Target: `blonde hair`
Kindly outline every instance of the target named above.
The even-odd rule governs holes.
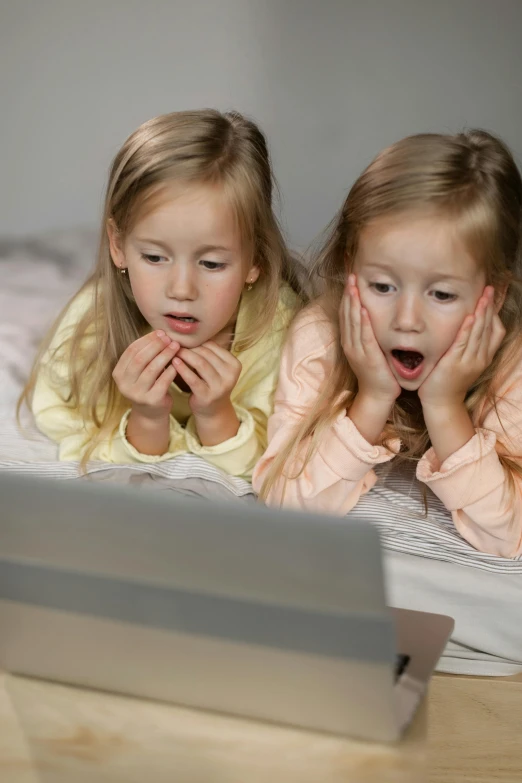
[[[496,137],[482,130],[471,130],[457,135],[421,134],[408,137],[383,150],[354,183],[339,213],[327,229],[326,237],[316,256],[312,269],[318,285],[319,302],[335,335],[335,360],[328,382],[285,446],[271,464],[260,494],[265,499],[275,481],[282,475],[286,480],[300,475],[312,457],[322,436],[343,409],[349,410],[358,390],[357,379],[344,354],[340,340],[339,310],[347,275],[353,268],[361,232],[373,221],[386,216],[400,216],[422,211],[453,219],[472,256],[484,267],[487,284],[507,293],[499,315],[507,333],[492,363],[469,389],[465,403],[471,415],[489,405],[496,409],[496,398],[492,384],[516,357],[516,351],[522,347],[522,179],[509,149]],[[430,444],[419,401],[403,400],[399,397],[379,442],[386,447],[397,437],[402,443],[400,459],[419,460]],[[509,469],[522,476],[522,467],[505,445],[497,441],[500,460]]]
[[[124,350],[146,330],[148,326],[135,303],[127,276],[122,277],[112,261],[106,227],[110,220],[123,240],[144,211],[153,208],[165,189],[174,182],[216,185],[223,187],[236,216],[245,253],[260,270],[259,278],[249,296],[249,315],[246,332],[236,335],[236,345],[241,351],[256,343],[270,327],[276,313],[282,279],[286,280],[295,288],[293,269],[273,208],[275,184],[266,139],[257,125],[237,112],[220,113],[213,109],[169,113],[156,117],[142,124],[125,142],[112,163],[107,186],[95,271],[79,292],[93,287],[92,305],[76,326],[71,338],[57,348],[51,359],[67,361],[69,386],[63,402],[79,411],[85,424],[92,428],[92,439],[81,461],[84,468],[96,445],[115,430],[126,405],[112,377],[112,373]],[[31,408],[30,401],[42,360],[56,333],[67,307],[57,320],[40,349],[27,384],[18,403],[18,414],[24,401]]]

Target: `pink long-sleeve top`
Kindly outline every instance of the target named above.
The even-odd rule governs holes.
[[[416,478],[428,485],[450,511],[457,531],[476,549],[505,557],[514,557],[522,553],[522,477],[502,466],[498,454],[506,454],[522,466],[522,356],[496,384],[496,409],[484,406],[473,414],[475,434],[466,444],[441,463],[431,447],[417,464]],[[278,477],[267,497],[268,505],[281,505],[341,515],[353,509],[362,494],[371,489],[377,480],[373,466],[391,460],[401,448],[398,440],[385,447],[367,443],[344,409],[322,437],[317,449],[303,471],[295,478]],[[259,493],[272,462],[292,437],[295,429],[329,379],[335,358],[335,335],[320,305],[314,305],[301,313],[292,326],[283,353],[274,411],[268,422],[268,448],[254,469],[253,486]],[[300,463],[309,444],[304,442],[296,459]],[[284,472],[295,475],[295,466],[289,465]]]

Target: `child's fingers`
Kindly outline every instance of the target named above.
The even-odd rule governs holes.
[[[129,364],[137,355],[148,342],[155,343],[159,348],[160,344],[163,348],[166,343],[162,343],[160,336],[154,332],[136,340],[127,347],[121,355],[114,369],[113,376],[123,375],[126,371]]]
[[[190,368],[196,371],[199,377],[208,385],[214,385],[219,381],[220,375],[214,366],[209,362],[205,356],[198,352],[198,349],[184,349],[179,352],[179,358]]]
[[[171,363],[176,347],[168,346],[150,361],[136,380],[134,384],[136,388],[142,391],[148,391],[153,387],[164,370]]]
[[[142,374],[149,364],[157,357],[163,354],[163,366],[170,362],[178,348],[177,344],[172,344],[166,347],[164,342],[154,342],[148,346],[149,349],[147,354],[136,353],[130,362],[123,353],[113,372],[113,377],[123,394],[138,383]],[[149,383],[149,387],[154,382],[155,378]]]
[[[352,354],[351,359],[361,355],[363,351],[362,344],[362,305],[355,275],[349,274],[342,301],[341,308],[342,317],[341,318],[342,342],[346,354]]]
[[[187,384],[193,393],[196,394],[200,393],[204,388],[208,389],[208,386],[197,373],[192,370],[187,364],[178,357],[174,357],[173,363],[178,373]]]
[[[480,344],[478,347],[478,354],[482,360],[487,363],[490,352],[490,347],[493,334],[493,328],[494,318],[496,314],[494,310],[494,305],[492,300],[491,300],[485,312],[484,321],[484,327]]]
[[[229,371],[230,367],[230,359],[233,358],[230,353],[216,344],[214,344],[215,348],[214,350],[209,342],[190,350],[192,354],[195,354],[201,357],[213,367],[219,375]],[[180,358],[185,359],[184,351],[180,351]]]
[[[484,344],[485,339],[487,339],[487,325],[491,322],[492,312],[491,289],[488,287],[478,301],[475,311],[475,321],[468,340],[465,351],[465,358],[473,361],[478,357],[484,358],[482,349]]]
[[[371,323],[368,311],[364,308],[361,308],[361,343],[364,350],[366,351],[370,348],[374,348],[376,344],[376,340]]]
[[[164,399],[168,393],[169,389],[177,374],[177,369],[171,364],[168,365],[157,379],[150,391],[151,396],[159,400]]]
[[[492,288],[488,301],[488,304],[485,311],[485,326],[484,324],[485,331],[490,331],[493,323],[494,316],[496,315],[495,309],[494,296],[494,292]]]
[[[458,332],[452,345],[448,351],[448,353],[456,353],[462,355],[467,347],[472,330],[475,323],[476,314],[471,314],[466,316]]]
[[[209,340],[194,350],[201,351],[210,358],[212,354],[226,364],[230,363],[231,359],[235,361],[235,359],[230,351],[218,344],[213,340]]]
[[[230,390],[235,386],[241,373],[242,367],[241,362],[227,350],[212,342],[208,342],[192,350],[203,357],[214,369],[218,375],[218,380],[216,382],[222,389],[226,388]]]
[[[347,285],[344,291],[341,303],[339,315],[340,319],[341,339],[344,346],[351,343],[350,309],[350,296]]]
[[[349,287],[350,303],[350,329],[352,345],[354,346],[357,351],[361,351],[362,347],[361,342],[361,304],[357,288],[354,286]]]
[[[127,360],[122,362],[122,371],[129,381],[135,382],[150,362],[165,349],[171,349],[172,354],[179,346],[179,343],[174,343],[163,333],[152,333],[134,342],[122,355],[123,360],[125,356]]]
[[[163,345],[169,345],[171,341],[170,339],[163,330],[157,330],[149,333],[137,339],[129,345],[122,355],[124,356],[130,361],[138,355],[143,350],[149,348],[154,345],[158,346]]]

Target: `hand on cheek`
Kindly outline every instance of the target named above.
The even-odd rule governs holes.
[[[445,354],[441,358],[420,387],[418,393],[423,406],[439,406],[463,403],[467,393],[471,386],[491,363],[505,335],[505,330],[495,310],[494,293],[493,287],[487,286],[478,301],[474,313],[465,317],[453,343]]]
[[[368,312],[362,305],[355,276],[350,273],[339,311],[341,341],[344,353],[358,381],[358,390],[348,410],[347,414],[362,436],[371,444],[377,443],[391,410],[401,390],[376,339]]]
[[[355,276],[350,273],[339,312],[341,341],[344,352],[350,365],[358,380],[359,392],[392,405],[401,391],[400,386],[396,380],[375,336],[368,312],[362,304]]]
[[[441,464],[475,436],[475,428],[465,404],[465,397],[471,386],[491,363],[505,335],[505,330],[495,310],[494,303],[494,289],[487,287],[478,302],[474,314],[466,316],[453,343],[421,386],[418,393],[421,400],[425,422],[435,454]]]

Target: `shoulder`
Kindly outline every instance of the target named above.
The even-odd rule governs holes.
[[[272,324],[272,330],[286,330],[289,326],[293,318],[298,311],[299,305],[299,297],[287,283],[283,283],[280,287],[275,315]]]
[[[323,308],[321,301],[317,301],[304,308],[294,319],[289,330],[287,344],[292,347],[293,351],[304,356],[314,354],[318,352],[322,354],[329,353],[334,350],[337,338],[334,326]]]
[[[294,320],[290,328],[282,356],[281,367],[281,376],[287,378],[300,389],[299,394],[305,394],[305,388],[313,389],[315,393],[319,391],[330,376],[335,365],[337,350],[337,336],[333,325],[319,301],[306,307]]]
[[[505,359],[497,371],[496,375],[491,384],[491,390],[496,400],[499,401],[508,400],[520,402],[522,399],[522,338],[512,346],[509,354]]]
[[[335,330],[324,309],[320,300],[301,308],[299,298],[291,288],[286,284],[281,287],[276,314],[271,327],[267,332],[265,339],[271,341],[276,341],[279,345],[285,344],[285,352],[289,349],[305,354],[317,352],[323,353],[335,345],[336,339]]]
[[[299,308],[299,299],[297,295],[288,284],[284,283],[280,288],[272,319],[264,322],[264,330],[258,339],[248,347],[237,349],[237,356],[242,358],[251,355],[255,358],[269,354],[279,355],[289,327]],[[263,303],[252,305],[246,296],[240,307],[238,319],[238,331],[241,336],[248,332],[247,325],[251,317],[259,318],[259,307],[262,307]],[[252,307],[257,308],[252,311]]]
[[[69,302],[62,312],[59,318],[57,332],[73,329],[84,316],[94,305],[95,288],[93,284],[89,282],[83,286],[80,290]]]
[[[279,367],[279,384],[275,399],[280,403],[286,404],[290,402],[299,406],[311,405],[325,387],[332,375],[337,357],[337,337],[335,329],[319,301],[308,306],[297,315],[291,324],[281,356]]]
[[[476,425],[496,431],[503,440],[507,435],[508,439],[515,438],[518,442],[522,442],[522,346],[520,342],[511,352],[511,356],[507,358],[496,375],[490,387],[490,395],[475,413],[473,417]]]
[[[95,286],[90,282],[84,285],[77,294],[73,297],[60,314],[55,324],[49,346],[50,350],[54,352],[70,340],[74,335],[79,324],[87,313],[94,310]]]

